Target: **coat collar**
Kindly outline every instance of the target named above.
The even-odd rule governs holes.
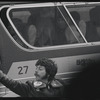
[[[47,84],[43,82],[39,81],[34,81],[33,85],[34,85],[35,88],[46,88],[46,86]],[[51,83],[51,86],[55,88],[64,86],[57,80],[53,80]]]
[[[35,88],[45,88],[46,86],[46,84],[40,81],[36,81],[33,83]]]

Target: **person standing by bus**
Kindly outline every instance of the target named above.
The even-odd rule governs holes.
[[[57,65],[54,63],[55,62],[47,58],[43,58],[41,59],[40,59],[36,62],[35,67],[36,65],[36,70],[34,75],[36,76],[35,80],[28,81],[25,83],[21,83],[23,82],[16,81],[7,77],[7,75],[5,75],[0,69],[0,82],[12,91],[17,94],[21,96],[22,97],[63,97],[63,93],[64,87],[61,81],[56,79],[55,80],[55,76],[57,72]]]

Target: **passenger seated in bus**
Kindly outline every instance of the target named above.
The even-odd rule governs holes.
[[[35,24],[35,21],[34,16],[31,15],[28,19],[27,29],[27,33],[26,33],[28,36],[28,41],[30,45],[35,46],[36,39],[37,31]]]
[[[10,24],[9,22],[8,29],[9,31],[12,36],[16,41],[17,43],[24,47],[26,47],[19,37],[18,36],[14,29],[13,28]],[[12,20],[16,28],[21,36],[22,36],[23,30],[23,25],[21,20],[17,18],[13,18]]]
[[[57,23],[56,28],[56,32],[55,45],[62,45],[67,44],[66,35],[65,37],[65,32],[67,25],[65,21],[60,13],[57,13],[57,18],[56,19]]]
[[[54,24],[53,19],[51,14],[51,12],[49,16],[48,12],[49,14],[49,10],[46,10],[42,12],[41,10],[40,16],[37,17],[36,27],[37,29],[37,38],[36,42],[37,46],[41,47],[46,46],[52,46],[53,44],[53,39],[52,41],[53,36],[51,35],[54,35],[54,26],[53,22]]]
[[[90,21],[88,23],[87,21],[87,26],[86,30],[87,28],[86,33],[86,38],[88,42],[93,42],[100,41],[100,27],[99,29],[100,25],[100,15],[99,10],[100,12],[100,7],[96,7],[92,9],[91,9],[89,13],[90,17]]]
[[[22,97],[64,97],[64,85],[62,80],[60,79],[56,79],[55,76],[57,72],[57,64],[54,64],[56,63],[52,60],[47,58],[42,58],[38,60],[35,65],[36,67],[35,73],[34,76],[35,74],[35,79],[26,81],[25,83],[20,82],[16,80],[11,79],[0,70],[0,82],[12,91],[17,94],[21,96]]]
[[[74,43],[78,43],[78,42],[74,35],[72,34],[75,34],[79,41],[80,43],[81,41],[81,43],[85,41],[83,39],[80,35],[80,34],[73,23],[71,21],[70,23],[71,19],[69,22],[69,24],[71,28],[70,30],[69,26],[66,28],[65,33],[67,39],[67,43],[70,44]],[[78,12],[76,11],[72,11],[71,14],[76,23],[84,36],[85,36],[86,32],[86,25],[84,21],[82,20],[80,20],[80,16]],[[72,29],[72,30],[71,31],[71,29]]]
[[[13,18],[12,20],[15,25],[15,26],[22,37],[28,42],[28,39],[25,28],[26,28],[25,25],[21,19],[17,18]]]

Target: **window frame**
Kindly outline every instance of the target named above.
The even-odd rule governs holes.
[[[65,3],[64,4],[67,8],[70,7],[71,7],[74,6],[72,7],[77,6],[92,6],[90,7],[95,6],[100,6],[100,2],[75,2],[74,4],[70,3],[69,4]],[[92,45],[96,45],[100,44],[100,41],[96,41],[90,42],[87,41],[88,44],[92,43],[90,44]],[[68,9],[68,11],[69,11],[69,10]]]
[[[25,8],[39,7],[44,7],[57,6],[62,6],[62,3],[36,3],[32,4],[26,4],[14,5],[10,7],[7,9],[7,13],[6,14],[9,21],[14,29],[16,33],[21,39],[22,41],[26,39],[23,39],[18,31],[12,21],[9,15],[10,10],[14,9]],[[74,47],[72,46],[78,46],[86,44],[91,44],[87,42],[83,42],[85,43],[70,44],[57,45],[53,46],[42,47],[38,47],[32,46],[28,43],[25,43],[29,45],[26,45],[32,49],[41,49],[39,50],[43,49],[47,49],[45,48],[50,49],[50,48],[53,49],[51,48],[62,47],[72,47],[70,46]],[[67,6],[71,6],[75,4],[70,3],[72,4],[64,4]],[[75,25],[76,28],[76,24],[73,18],[71,18],[73,21]],[[69,15],[70,16],[71,16],[70,12]],[[82,4],[84,4],[83,2]],[[79,4],[80,6],[80,3]],[[66,9],[67,9],[67,8],[66,7]],[[69,11],[68,10],[68,12],[69,12]],[[77,27],[78,27],[78,26],[77,25]],[[80,30],[80,29],[79,28],[79,30]],[[80,33],[80,35],[81,35],[81,34]],[[83,38],[83,37],[82,36],[82,38]]]

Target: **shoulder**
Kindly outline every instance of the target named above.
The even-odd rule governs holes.
[[[35,25],[30,25],[28,29],[28,30],[35,31],[36,31],[36,29]]]
[[[63,87],[63,81],[59,79],[56,79],[52,81],[51,84],[52,87]]]

